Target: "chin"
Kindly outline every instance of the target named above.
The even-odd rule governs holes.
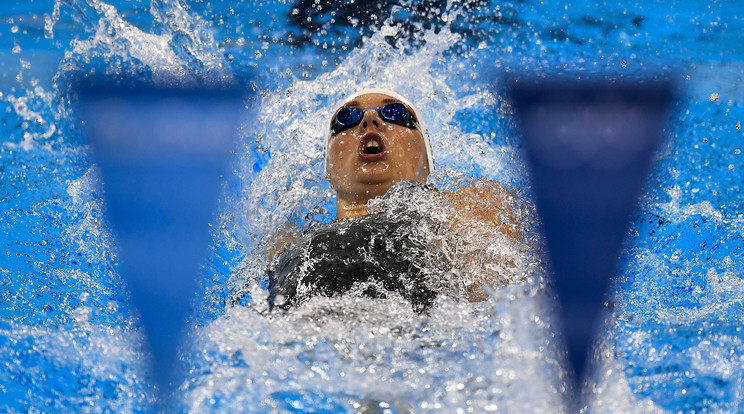
[[[387,164],[374,165],[368,164],[358,166],[355,170],[354,179],[357,183],[368,184],[377,184],[389,181],[393,181],[395,178]]]
[[[363,198],[372,198],[386,194],[389,189],[394,183],[396,181],[390,180],[380,180],[376,181],[371,181],[357,182],[355,194],[363,195]]]

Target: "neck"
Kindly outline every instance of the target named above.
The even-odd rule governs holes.
[[[351,218],[363,216],[370,214],[370,210],[367,204],[359,204],[351,202],[346,201],[341,199],[337,199],[336,207],[337,209],[337,214],[336,218],[339,219]]]

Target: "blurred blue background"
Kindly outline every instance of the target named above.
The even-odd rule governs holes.
[[[326,220],[333,214],[320,172],[320,144],[307,144],[308,163],[276,166],[286,136],[317,139],[311,122],[327,117],[327,106],[355,88],[379,80],[404,85],[422,107],[433,128],[438,167],[498,179],[532,198],[506,101],[489,91],[496,73],[520,71],[641,74],[670,67],[680,74],[680,95],[674,102],[667,142],[661,149],[623,253],[608,322],[595,359],[598,368],[590,392],[595,409],[611,411],[732,412],[744,410],[743,275],[742,122],[744,118],[744,5],[737,1],[571,2],[506,1],[341,2],[331,1],[190,1],[10,0],[0,4],[0,203],[0,238],[5,252],[0,257],[0,407],[12,411],[146,411],[154,399],[142,379],[151,377],[141,362],[147,355],[137,344],[140,334],[119,269],[110,229],[104,219],[100,179],[72,104],[68,81],[81,69],[104,66],[106,74],[136,76],[155,85],[170,77],[188,80],[252,79],[260,114],[245,114],[237,165],[224,178],[219,214],[213,221],[211,246],[196,301],[195,326],[209,326],[225,316],[232,293],[259,271],[262,229],[293,216],[305,222]],[[186,404],[194,410],[257,406],[271,400],[275,411],[344,412],[353,410],[321,393],[270,395],[255,384],[220,393],[206,385],[213,371],[229,366],[244,384],[262,364],[256,355],[239,357],[216,345],[205,348],[192,371]],[[319,211],[310,204],[278,204],[270,194],[287,190],[325,203]],[[494,163],[462,160],[454,153],[464,145],[475,154],[501,153]],[[433,376],[426,379],[438,390],[457,379]],[[459,406],[433,394],[422,393],[448,411]],[[282,168],[306,182],[305,187],[275,172]],[[516,391],[493,384],[489,394],[503,396]],[[501,353],[508,349],[494,339],[485,346]],[[312,380],[299,381],[295,388],[312,388]],[[253,331],[258,337],[272,331],[259,326]],[[273,182],[274,190],[260,190],[265,182]],[[459,365],[456,357],[439,367]],[[271,210],[285,215],[272,219]]]

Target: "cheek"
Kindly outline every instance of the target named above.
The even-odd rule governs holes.
[[[404,150],[405,156],[411,164],[415,165],[415,168],[418,169],[419,164],[426,164],[427,162],[426,148],[422,138],[410,138],[404,145]]]
[[[425,180],[429,173],[428,168],[428,160],[425,143],[422,137],[410,143],[409,148],[408,148],[411,159],[416,161],[412,167],[412,172],[418,180]]]
[[[329,176],[338,176],[343,173],[348,168],[348,164],[355,152],[353,139],[339,137],[332,140],[327,150],[328,151],[327,160]]]
[[[329,152],[328,157],[329,161],[334,162],[338,162],[343,160],[347,156],[348,148],[347,150],[348,144],[346,139],[340,138],[336,138],[331,144],[328,149]]]

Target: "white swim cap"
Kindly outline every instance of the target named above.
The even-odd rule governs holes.
[[[433,172],[434,166],[428,130],[423,118],[413,104],[408,100],[396,92],[385,88],[367,88],[353,94],[346,98],[335,107],[338,108],[350,101],[360,96],[372,93],[386,95],[400,101],[412,110],[424,139],[428,164],[429,173]],[[327,175],[328,167],[328,163],[327,150],[329,142],[332,136],[330,127],[326,126],[326,133],[325,145],[324,149],[325,163],[324,175]]]

